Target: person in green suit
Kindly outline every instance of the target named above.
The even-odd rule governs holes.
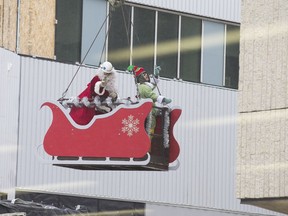
[[[135,65],[130,65],[127,69],[128,71],[133,72],[136,83],[137,83],[138,97],[145,99],[146,98],[150,98],[154,102],[154,106],[155,106],[156,101],[157,102],[161,104],[166,105],[172,102],[172,100],[168,98],[158,94],[153,90],[157,87],[157,83],[159,82],[158,76],[159,76],[160,67],[156,67],[154,71],[154,75],[149,76],[149,75],[145,70],[143,67],[133,66]],[[151,112],[149,126],[149,134],[151,138],[153,136],[156,125],[156,117],[160,110],[154,107],[152,110]]]

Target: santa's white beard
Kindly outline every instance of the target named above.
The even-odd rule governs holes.
[[[96,75],[101,79],[99,80],[105,80],[103,79],[107,80],[106,89],[106,90],[110,92],[114,92],[117,93],[116,86],[116,76],[115,72],[111,72],[108,76],[106,75],[105,74],[101,69],[99,69]]]

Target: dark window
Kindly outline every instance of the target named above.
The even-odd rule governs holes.
[[[239,70],[239,50],[240,32],[240,28],[237,26],[227,25],[226,46],[226,63],[225,68],[226,66],[225,75],[225,86],[230,88],[234,88],[236,89],[238,88]]]
[[[179,16],[177,15],[162,12],[158,12],[158,23],[157,46],[157,65],[161,66],[162,70],[161,76],[169,78],[173,78],[177,77],[177,73],[178,51],[178,22]]]
[[[134,7],[134,17],[131,23],[131,7],[127,5],[115,10],[111,10],[111,28],[109,33],[108,50],[108,60],[112,62],[117,69],[125,70],[130,63],[130,57],[132,57],[132,64],[144,67],[147,72],[152,72],[155,64],[162,67],[161,76],[168,78],[179,78],[186,81],[199,82],[238,89],[239,57],[239,27],[220,23],[182,16],[181,21],[181,31],[179,34],[179,15],[163,12],[158,12],[158,17],[156,22],[156,11],[143,8]],[[132,52],[130,52],[131,40],[130,42],[131,29],[133,34]],[[179,35],[181,36],[180,47],[178,47],[179,43]],[[227,32],[225,32],[225,26],[227,26]],[[155,37],[157,42],[155,47]],[[154,30],[157,29],[157,34]]]
[[[106,10],[107,2],[100,0],[56,0],[56,16],[57,22],[55,34],[55,53],[57,61],[74,63],[83,61],[84,64],[92,65],[96,66],[105,59],[107,53],[107,60],[112,62],[115,68],[121,70],[126,70],[132,56],[132,64],[144,67],[148,73],[153,73],[154,63],[162,68],[161,76],[168,78],[179,78],[186,81],[197,82],[202,82],[208,84],[223,86],[236,89],[238,88],[239,75],[239,53],[240,27],[226,24],[198,19],[186,16],[181,16],[181,32],[179,32],[179,15],[165,12],[158,12],[146,8],[134,7],[133,21],[131,20],[132,12],[132,7],[128,5],[123,5],[117,8],[110,7],[108,26]],[[131,32],[133,41],[131,48]],[[179,34],[181,38],[179,45]],[[156,21],[157,12],[158,16]]]
[[[81,47],[82,15],[82,0],[56,0],[56,20],[57,18],[55,45],[55,52],[57,61],[73,62],[71,63],[80,62],[81,51]]]
[[[155,33],[155,11],[149,10],[147,9],[135,8],[134,11],[133,35],[133,64],[138,65],[144,67],[147,72],[152,72],[154,67],[154,55]]]
[[[130,43],[131,21],[131,7],[124,5],[120,7],[115,9],[114,10],[111,6],[110,11],[110,27],[109,31],[108,52],[108,59],[113,65],[117,69],[122,70],[126,69],[130,62]]]
[[[201,21],[193,18],[186,17],[182,17],[181,24],[181,36],[180,59],[180,78],[187,81],[200,82],[201,59],[201,33],[202,29],[201,25]]]

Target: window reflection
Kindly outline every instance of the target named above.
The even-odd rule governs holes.
[[[159,12],[158,15],[158,20],[157,43],[157,65],[161,66],[163,72],[161,76],[169,78],[173,78],[177,77],[178,54],[178,22],[179,16],[176,15],[163,12]]]
[[[112,61],[114,67],[120,70],[125,70],[130,62],[130,45],[131,19],[131,6],[124,5],[117,9],[110,8],[110,24],[108,44],[108,58],[111,63]]]
[[[201,59],[201,35],[202,27],[201,20],[194,19],[189,17],[185,17],[183,16],[181,20],[181,36],[180,59],[180,78],[187,81],[200,82]]]
[[[135,7],[134,10],[133,34],[133,64],[140,65],[148,71],[146,72],[153,71],[154,65],[155,33],[155,11]]]

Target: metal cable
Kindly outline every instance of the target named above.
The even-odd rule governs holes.
[[[88,54],[92,48],[103,27],[106,22],[108,18],[110,13],[109,12],[105,19],[97,33],[92,42],[83,59],[77,69],[66,89],[62,94],[62,97],[58,99],[58,101],[63,99],[66,95],[66,94],[75,78],[80,69]]]

